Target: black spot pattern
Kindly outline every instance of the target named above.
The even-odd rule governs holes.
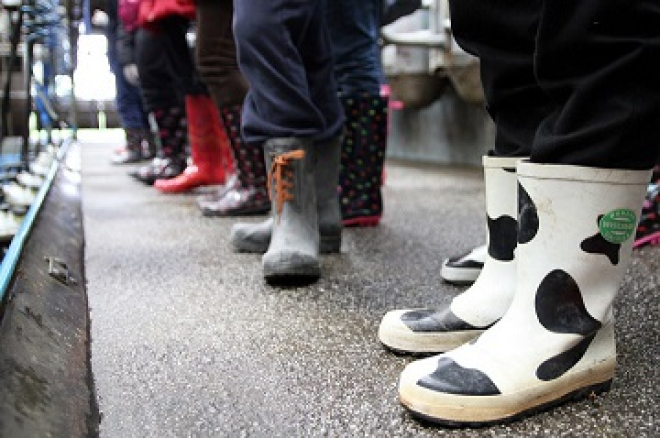
[[[401,317],[403,323],[414,332],[445,332],[454,331],[477,330],[482,330],[488,327],[475,327],[459,318],[448,308],[441,310],[421,309],[404,313]]]
[[[489,245],[488,252],[491,257],[500,261],[512,261],[514,258],[514,251],[516,247],[517,223],[515,219],[509,216],[502,216],[496,219],[492,219],[488,216],[489,240]]]
[[[618,265],[620,259],[619,256],[621,245],[607,241],[600,233],[586,239],[581,243],[580,248],[584,251],[591,254],[601,254],[606,256],[614,266]],[[603,214],[598,217],[597,223],[599,224]]]
[[[519,222],[518,243],[522,244],[530,242],[535,237],[538,232],[539,226],[539,220],[536,207],[531,198],[522,185],[518,183],[518,204]]]
[[[448,357],[443,356],[438,359],[438,367],[433,373],[424,377],[417,382],[418,385],[425,388],[443,393],[465,395],[476,395],[480,396],[499,395],[500,391],[488,376],[482,372],[475,369],[467,369],[462,367]]]
[[[601,323],[589,314],[584,303],[579,287],[573,278],[563,270],[553,270],[543,280],[537,290],[535,303],[536,311],[539,321],[546,329],[554,333],[575,334],[585,336],[593,334],[601,327]]]
[[[573,347],[566,351],[547,360],[541,364],[537,370],[536,374],[539,379],[545,381],[553,380],[561,376],[573,367],[584,355],[595,336],[594,334],[585,338]]]

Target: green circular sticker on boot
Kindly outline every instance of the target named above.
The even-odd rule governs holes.
[[[616,244],[620,244],[626,241],[632,236],[636,229],[637,225],[637,219],[635,213],[628,209],[618,209],[609,212],[600,219],[599,224],[600,231],[603,238],[609,242]]]

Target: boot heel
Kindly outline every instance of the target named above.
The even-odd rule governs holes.
[[[321,236],[320,241],[320,253],[324,254],[339,253],[341,252],[341,236],[325,237]]]
[[[376,216],[371,216],[357,217],[348,219],[344,219],[342,222],[343,226],[348,227],[374,227],[378,225],[382,216],[378,215]]]

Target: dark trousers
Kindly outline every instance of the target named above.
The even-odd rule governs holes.
[[[148,122],[145,110],[143,105],[142,96],[140,88],[132,85],[125,78],[117,59],[117,52],[115,48],[116,42],[116,34],[113,32],[107,34],[108,40],[108,60],[110,68],[114,75],[116,90],[115,103],[121,127],[125,129],[148,129]]]
[[[381,56],[379,43],[380,27],[380,22],[382,11],[382,0],[327,0],[326,8],[330,33],[332,40],[335,59],[335,76],[338,83],[339,92],[343,96],[353,96],[365,93],[369,95],[379,95],[381,85],[384,81],[381,62]]]
[[[533,162],[567,164],[609,168],[636,169],[649,169],[655,164],[660,144],[660,83],[657,70],[653,67],[660,57],[660,3],[656,0],[451,0],[452,28],[458,42],[464,49],[480,58],[487,108],[497,127],[495,150],[497,155],[510,156],[530,155]]]
[[[197,0],[197,34],[196,57],[198,70],[216,104],[220,108],[243,104],[248,88],[247,81],[239,69],[236,57],[236,48],[232,30],[233,12],[233,1],[221,0]]]
[[[140,83],[147,111],[164,108],[183,107],[185,95],[207,94],[207,90],[202,82],[194,62],[192,53],[186,39],[186,33],[189,27],[189,21],[182,17],[173,17],[161,20],[157,29],[151,30],[139,29],[136,38],[136,57],[140,79]]]
[[[250,86],[243,109],[243,132],[245,140],[250,143],[261,143],[271,138],[295,137],[323,141],[340,134],[343,123],[343,114],[337,95],[337,88],[333,74],[332,47],[325,21],[325,5],[323,0],[239,0],[234,2],[234,31],[237,47],[239,65]]]

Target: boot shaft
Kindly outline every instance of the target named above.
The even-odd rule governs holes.
[[[145,136],[145,131],[140,128],[124,128],[125,133],[126,143],[126,148],[130,151],[139,153],[141,156],[142,152],[142,142]]]
[[[475,327],[487,327],[502,317],[508,308],[514,295],[516,287],[516,247],[518,223],[517,218],[517,190],[516,163],[521,159],[516,157],[500,157],[484,156],[483,161],[485,190],[488,250],[484,265],[475,283],[452,301],[450,308],[457,317]]]
[[[224,129],[227,135],[230,148],[227,152],[234,166],[230,187],[206,198],[197,201],[205,216],[232,216],[252,214],[262,214],[268,212],[271,206],[268,198],[267,177],[264,155],[264,151],[262,145],[247,144],[243,142],[241,134],[241,113],[243,108],[239,105],[220,108],[220,114]]]
[[[144,135],[144,130],[139,128],[124,128],[126,141],[124,146],[116,150],[111,157],[111,162],[114,164],[126,164],[138,162],[147,157],[147,155],[143,153],[142,142]]]
[[[252,188],[265,189],[267,180],[267,169],[264,154],[264,149],[262,145],[250,144],[244,142],[242,138],[241,129],[241,122],[242,106],[236,105],[237,106],[226,107],[221,110],[221,118],[227,134],[234,164],[235,172],[240,186],[246,188]]]
[[[340,136],[327,142],[316,145],[318,157],[318,165],[316,169],[315,176],[317,203],[317,207],[320,235],[328,241],[334,239],[337,253],[341,244],[342,217],[339,196],[339,171],[341,155],[341,145],[344,137]]]
[[[388,108],[388,99],[384,96],[363,94],[365,95],[347,96],[342,99],[346,118],[344,140],[342,145],[341,158],[340,178],[342,215],[346,225],[362,225],[363,220],[365,225],[371,220],[373,226],[377,224],[382,214],[382,198],[381,191],[383,167],[386,151],[387,142]]]
[[[232,173],[233,167],[233,161],[230,157],[230,150],[229,141],[219,112],[212,99],[205,95],[188,95],[185,100],[186,104],[187,127],[192,161],[202,172],[217,175],[217,179],[224,179],[226,173]]]
[[[142,129],[142,154],[144,159],[151,159],[155,157],[159,149],[157,137],[152,130],[150,125],[149,129]]]
[[[487,235],[489,256],[499,261],[512,261],[514,257],[514,251],[516,246],[518,205],[517,198],[517,190],[518,182],[516,176],[516,164],[521,157],[498,157],[484,156],[483,160],[487,221],[488,231]]]
[[[610,311],[612,302],[629,263],[636,226],[650,172],[640,171],[602,169],[562,165],[541,165],[522,161],[518,164],[519,188],[519,210],[518,257],[526,263],[518,269],[518,289],[531,292],[516,295],[514,304],[528,306],[552,307],[543,305],[543,291],[558,289],[567,294],[573,292],[565,299],[584,300],[584,306],[576,301],[575,305],[601,323]],[[557,293],[547,295],[552,299],[560,298]]]
[[[321,272],[318,259],[319,249],[319,238],[316,189],[314,178],[317,162],[317,152],[312,142],[294,138],[279,138],[267,141],[264,146],[267,161],[270,166],[268,177],[273,219],[272,234],[268,250],[263,257],[264,276],[269,281],[287,281],[291,279],[317,279]]]
[[[187,132],[187,124],[185,110],[181,107],[171,107],[169,108],[159,108],[152,111],[150,119],[153,125],[152,129],[156,131],[156,136],[159,149],[158,154],[161,158],[175,158],[179,159],[187,155],[189,146]]]
[[[317,217],[316,207],[317,203],[314,175],[317,162],[317,156],[316,149],[311,142],[293,138],[271,139],[264,144],[264,149],[268,170],[268,184],[276,227],[285,209],[293,210],[298,214],[308,217]]]

